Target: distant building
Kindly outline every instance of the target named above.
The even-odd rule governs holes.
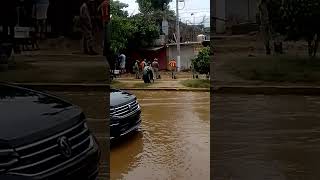
[[[141,60],[146,59],[151,61],[155,58],[157,58],[159,63],[159,69],[162,70],[169,70],[169,67],[168,62],[173,59],[176,59],[177,55],[177,44],[176,43],[172,43],[162,46],[153,47],[147,48],[141,48],[133,50],[134,49],[129,49],[127,53],[128,61],[127,71],[131,71],[135,60]],[[191,63],[192,58],[195,58],[198,54],[200,50],[204,47],[203,43],[199,42],[190,42],[188,43],[181,43],[181,70],[183,70],[190,69]]]
[[[191,64],[191,60],[197,56],[200,50],[204,47],[201,42],[191,42],[187,43],[181,43],[180,56],[181,70],[191,69],[190,68]],[[166,50],[167,48],[167,60],[176,59],[177,55],[177,44],[175,43],[171,43],[173,44],[168,44]]]
[[[214,12],[213,18],[214,24],[214,26],[216,33],[225,33],[227,29],[231,28],[231,27],[239,24],[248,23],[255,23],[256,21],[256,17],[258,10],[258,0],[213,0]]]
[[[197,41],[197,35],[201,34],[205,34],[204,31],[205,29],[203,25],[195,25],[195,26],[190,23],[186,22],[180,22],[180,30],[181,42],[193,42]],[[169,37],[168,42],[172,42],[171,43],[175,42],[175,39],[173,35],[174,34],[176,33],[176,22],[174,21],[169,21]]]

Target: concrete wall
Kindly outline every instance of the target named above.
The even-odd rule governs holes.
[[[244,23],[250,21],[250,22],[254,22],[256,21],[257,5],[258,0],[227,0],[226,3],[226,17],[231,25],[235,24]]]
[[[216,32],[217,33],[224,33],[226,29],[225,25],[225,21],[219,19],[221,19],[226,19],[226,0],[215,0],[213,1],[214,7],[214,15],[217,19],[215,20]]]
[[[215,17],[227,20],[227,22],[225,22],[221,20],[214,20],[215,22],[216,33],[225,33],[227,28],[231,27],[232,25],[249,22],[256,22],[256,14],[258,11],[258,4],[259,0],[213,0],[214,11],[214,15]]]
[[[189,44],[191,45],[181,45],[180,62],[181,60],[181,70],[188,69],[190,68],[191,64],[191,59],[195,57],[196,57],[197,54],[195,54],[194,49],[196,47],[202,47],[202,45],[200,44],[193,45]],[[176,46],[172,46],[172,45],[167,48],[167,53],[168,61],[172,59],[176,59],[177,55],[177,50]]]

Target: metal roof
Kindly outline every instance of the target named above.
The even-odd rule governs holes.
[[[158,47],[153,47],[141,48],[141,50],[155,51],[159,50],[163,48],[164,48],[164,46],[160,46]]]
[[[185,43],[180,43],[180,45],[189,45],[200,44],[203,42],[183,42]],[[171,44],[167,44],[167,46],[174,46],[178,44],[176,43],[169,43]]]

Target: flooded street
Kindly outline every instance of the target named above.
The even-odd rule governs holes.
[[[133,93],[137,96],[142,108],[142,123],[141,132],[129,136],[122,140],[111,148],[110,161],[111,165],[110,169],[111,173],[111,179],[151,179],[173,179],[177,180],[194,179],[199,179],[204,180],[209,179],[210,172],[209,168],[210,150],[209,146],[210,120],[209,116],[210,110],[210,97],[209,93],[193,92],[147,92],[137,91]],[[102,147],[106,147],[105,126],[106,123],[104,118],[107,114],[104,110],[106,99],[103,92],[50,92],[71,102],[81,107],[87,115],[89,127],[102,145]],[[106,162],[108,156],[106,148],[102,148],[102,162],[101,166],[100,179],[106,179],[108,166]]]
[[[214,143],[213,150],[213,174],[215,180],[252,180],[261,179],[284,180],[313,180],[320,179],[320,116],[320,97],[298,96],[274,96],[252,95],[216,95],[214,99],[212,128],[214,131],[212,138]]]
[[[101,159],[99,179],[104,180],[108,177],[107,171],[108,167],[109,156],[108,151],[109,144],[107,143],[106,128],[107,121],[106,116],[106,109],[107,105],[106,103],[107,99],[106,97],[106,93],[102,91],[80,91],[76,92],[48,92],[51,94],[55,95],[68,101],[80,107],[84,112],[87,117],[88,126],[99,142],[102,153],[101,154]]]
[[[210,111],[210,94],[201,92],[150,92],[136,91],[132,92],[137,96],[142,108],[142,123],[141,132],[127,138],[111,147],[110,163],[111,179],[146,179],[150,180],[157,179],[166,179],[183,180],[187,179],[204,180],[209,179],[210,173],[210,146],[209,142],[210,132],[210,119],[209,115]]]

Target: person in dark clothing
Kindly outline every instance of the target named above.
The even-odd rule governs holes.
[[[154,78],[152,70],[151,63],[148,63],[144,68],[143,73],[143,77],[144,83],[151,83],[152,80],[154,83]]]

